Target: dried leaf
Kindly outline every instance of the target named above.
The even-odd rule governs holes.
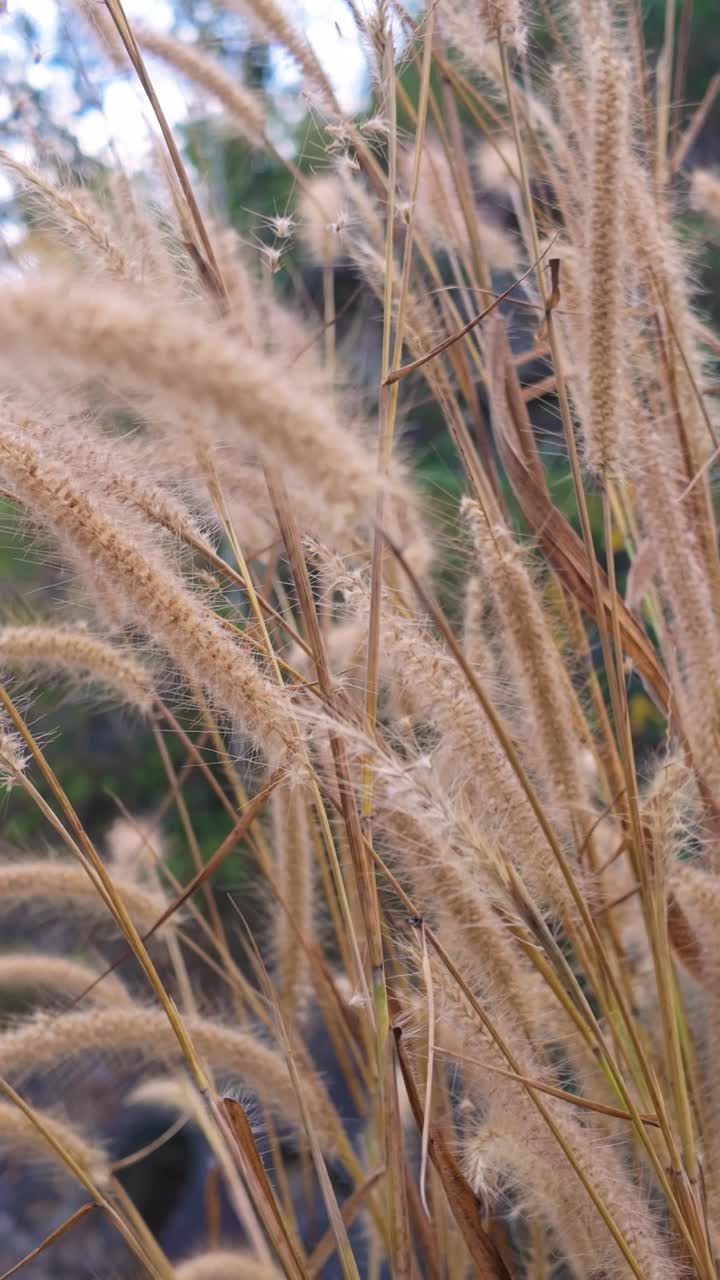
[[[428,1135],[428,1155],[440,1178],[451,1210],[474,1265],[475,1280],[512,1280],[511,1275],[484,1227],[481,1205],[464,1176],[439,1127],[431,1122]],[[398,1057],[409,1101],[418,1130],[422,1132],[424,1119],[417,1086],[402,1048],[400,1028],[394,1028]]]
[[[36,1258],[63,1235],[87,1216],[90,1212],[98,1207],[94,1202],[88,1202],[83,1205],[66,1219],[47,1236],[42,1242],[8,1270],[4,1272],[0,1280],[8,1280],[22,1269],[28,1263]]]
[[[657,548],[649,539],[645,539],[640,545],[630,567],[627,579],[625,598],[625,603],[628,609],[634,613],[638,610],[657,570],[658,565]]]
[[[496,315],[488,326],[487,359],[488,389],[499,452],[514,494],[524,518],[555,571],[586,613],[597,621],[591,572],[585,545],[564,516],[553,503],[549,493],[515,370],[509,358],[509,348],[503,321]],[[635,666],[653,700],[663,715],[667,715],[670,699],[668,683],[651,642],[622,601],[617,600],[617,612],[623,651]],[[598,565],[597,570],[608,629],[612,624],[611,595],[604,570]]]
[[[700,945],[685,914],[673,896],[669,897],[667,912],[668,935],[675,953],[686,969],[696,980],[702,981],[703,975],[702,953]]]
[[[270,1239],[288,1274],[303,1280],[307,1277],[306,1265],[300,1256],[296,1242],[292,1239],[280,1210],[257,1148],[252,1130],[245,1111],[241,1104],[231,1097],[223,1097],[221,1104],[246,1164],[245,1179],[256,1208]]]

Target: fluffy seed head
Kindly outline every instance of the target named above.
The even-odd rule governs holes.
[[[37,1126],[11,1101],[0,1101],[0,1147],[10,1152],[14,1158],[18,1157],[35,1165],[48,1165],[55,1172],[64,1172],[68,1177],[72,1175],[66,1163]],[[35,1108],[35,1115],[51,1136],[99,1187],[105,1185],[110,1177],[106,1153],[66,1119],[53,1113]]]
[[[625,306],[625,247],[622,191],[628,156],[627,78],[624,65],[605,44],[596,47],[591,90],[592,154],[588,202],[586,254],[587,262],[587,329],[586,350],[587,372],[586,435],[588,462],[593,469],[605,476],[617,466],[622,412],[623,313]]]
[[[48,1069],[75,1056],[87,1054],[129,1059],[135,1065],[183,1057],[177,1040],[164,1011],[136,1006],[75,1012],[53,1016],[42,1015],[0,1035],[0,1073],[15,1078]],[[257,1093],[259,1101],[283,1117],[297,1122],[300,1116],[299,1106],[287,1066],[282,1056],[249,1033],[229,1028],[205,1018],[187,1018],[188,1031],[198,1053],[216,1070],[233,1075]],[[333,1149],[336,1124],[333,1110],[320,1079],[305,1072],[302,1078],[306,1104],[316,1126],[319,1140],[329,1149]]]
[[[522,28],[520,0],[480,0],[480,18],[484,28],[486,37],[490,40],[501,40],[514,43],[522,38]]]
[[[147,879],[147,873],[156,867],[164,852],[164,842],[162,830],[158,828],[158,824],[143,818],[131,819],[121,815],[111,825],[105,836],[105,844],[108,856],[114,871],[121,879],[137,883]]]
[[[251,1255],[246,1253],[217,1250],[188,1259],[175,1268],[176,1280],[280,1280],[280,1273],[274,1268],[259,1262]]]
[[[298,27],[288,17],[278,0],[223,0],[223,7],[240,13],[263,36],[284,47],[298,65],[308,90],[318,95],[323,106],[337,116],[342,115],[329,79],[310,42]]]
[[[311,258],[319,265],[325,266],[334,265],[343,255],[343,237],[348,225],[347,203],[342,182],[336,175],[329,173],[311,178],[301,193],[299,204],[299,233],[306,245]]]
[[[5,151],[0,151],[0,164],[8,168],[20,179],[25,189],[40,202],[62,234],[66,234],[72,243],[82,252],[91,252],[94,265],[103,268],[120,279],[132,279],[134,272],[125,250],[118,242],[95,201],[80,189],[67,189],[51,183],[38,171],[24,164]]]
[[[77,864],[52,858],[27,858],[0,862],[0,914],[21,908],[45,912],[49,909],[53,915],[64,916],[78,913],[85,917],[89,914],[110,920],[108,910],[91,879],[82,867]],[[133,922],[142,930],[149,928],[159,917],[167,904],[160,895],[125,882],[118,878],[114,883]]]
[[[435,139],[428,139],[425,144],[416,201],[417,223],[432,245],[441,250],[451,245],[461,252],[468,253],[472,246],[454,176],[445,151]],[[490,216],[482,214],[474,204],[472,213],[476,223],[476,233],[482,254],[489,267],[502,271],[513,271],[517,264],[517,248],[511,236]],[[401,154],[400,166],[409,184],[412,156],[406,151]]]
[[[266,125],[263,107],[259,97],[242,86],[235,76],[230,76],[217,61],[209,57],[196,47],[188,45],[169,36],[135,24],[134,33],[141,48],[175,69],[194,84],[217,99],[226,110],[231,120],[237,124],[246,140],[255,146],[261,145]]]
[[[15,361],[30,374],[70,379],[95,377],[104,380],[117,395],[142,407],[158,402],[164,416],[187,422],[189,410],[210,437],[227,435],[244,444],[254,458],[310,480],[318,502],[345,509],[347,519],[367,510],[377,490],[375,458],[358,433],[339,422],[333,398],[314,393],[306,398],[298,382],[288,377],[286,362],[228,340],[222,328],[187,308],[177,307],[170,316],[166,305],[109,285],[102,291],[75,278],[46,278],[5,290],[2,308],[4,342],[0,358],[9,374]]]
[[[0,715],[0,785],[9,790],[17,781],[17,774],[24,773],[30,761],[30,757],[23,739],[15,729],[4,711]]]
[[[304,942],[308,944],[312,942],[315,892],[314,885],[314,853],[306,798],[301,788],[277,788],[271,798],[272,844],[275,861],[275,877],[278,890],[283,902],[274,904],[275,979],[280,1006],[286,1016],[293,1018],[302,1013],[309,997],[311,977],[308,953],[288,920],[286,906],[292,913],[292,919]]]
[[[103,971],[84,962],[61,955],[54,955],[32,951],[0,953],[0,988],[45,991],[70,998],[81,994],[94,983]],[[123,984],[115,974],[109,972],[88,994],[87,998],[96,1003],[113,1005],[129,1003],[130,997]]]
[[[483,580],[492,599],[500,626],[499,634],[515,689],[521,701],[522,740],[529,746],[534,770],[542,778],[564,824],[578,821],[580,807],[587,804],[586,789],[578,758],[578,729],[583,719],[528,565],[508,528],[499,524],[489,525],[478,504],[466,498],[461,506],[470,526]]]
[[[0,627],[0,666],[16,673],[43,673],[64,675],[79,682],[108,688],[122,697],[123,701],[145,713],[150,709],[153,695],[151,675],[130,651],[115,646],[92,634],[86,627],[78,627],[33,624]]]
[[[123,592],[127,604],[137,623],[145,628],[195,680],[210,691],[224,711],[239,718],[247,732],[259,742],[261,738],[271,757],[299,742],[294,720],[280,693],[264,677],[247,651],[231,638],[213,613],[185,587],[181,579],[159,560],[136,546],[99,507],[76,487],[67,471],[48,462],[37,448],[12,431],[0,433],[0,471],[11,480],[37,520],[48,525],[98,569],[101,577]]]
[[[720,173],[713,170],[696,168],[692,172],[691,178],[690,197],[693,207],[710,217],[714,221],[720,223]]]

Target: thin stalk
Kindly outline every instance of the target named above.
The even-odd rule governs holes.
[[[226,292],[208,233],[203,219],[185,166],[149,76],[139,47],[120,0],[104,0],[140,82],[147,96],[157,120],[174,169],[187,204],[191,219],[205,255],[205,264],[213,279],[214,287],[224,299],[228,298]]]
[[[645,858],[638,858],[643,904],[651,947],[666,1045],[669,1056],[669,1069],[682,1140],[685,1166],[691,1181],[695,1182],[697,1175],[694,1133],[686,1080],[680,1049],[677,1024],[673,1003],[672,974],[668,967],[669,957],[663,895],[661,918],[657,894],[650,882],[650,868]],[[618,664],[618,685],[625,695],[624,682],[621,677],[621,652],[617,611],[617,599],[612,548],[612,519],[606,483],[603,487],[603,505],[604,539],[607,550],[608,570],[612,613],[613,641]],[[624,723],[628,725],[629,719],[624,706]]]
[[[438,607],[421,585],[400,551],[386,535],[388,544],[404,569],[422,605],[437,627],[479,703],[523,790],[558,866],[599,961],[611,992],[620,1012],[630,1040],[648,1086],[653,1108],[659,1119],[668,1148],[676,1160],[675,1168],[679,1168],[679,1160],[658,1081],[640,1043],[637,1027],[608,958],[595,922],[535,790],[506,729],[475,672],[470,668],[459,644]]]
[[[325,364],[328,378],[334,382],[335,372],[335,273],[332,265],[325,265],[322,270],[323,295],[324,344]]]
[[[475,995],[430,927],[423,921],[427,936],[438,956],[440,961],[457,985],[483,1025],[495,1041],[512,1070],[518,1075],[522,1075],[513,1064],[514,1060],[501,1038],[497,1040],[491,1029],[492,1024],[480,1005]],[[671,1213],[686,1244],[697,1265],[701,1265],[695,1244],[661,1163],[655,1155],[653,1161]],[[377,865],[414,922],[423,920],[416,906],[378,852],[370,845],[370,851]],[[627,1107],[635,1122],[638,1132],[648,1143],[648,1153],[653,1160],[654,1150],[646,1135],[644,1125],[631,1098],[626,1094]],[[535,1097],[533,1102],[545,1118],[545,1110]],[[585,1186],[587,1179],[576,1169]]]
[[[656,181],[658,193],[664,189],[667,177],[667,154],[670,131],[670,117],[673,71],[676,0],[666,0],[665,7],[664,41],[657,68],[656,144]]]
[[[48,1129],[39,1115],[14,1089],[7,1081],[0,1077],[0,1092],[22,1112],[30,1124],[40,1132],[45,1140],[80,1183],[95,1203],[105,1211],[113,1225],[146,1270],[156,1280],[173,1280],[173,1269],[158,1248],[151,1258],[131,1228],[117,1211],[105,1194],[92,1180],[52,1132]]]
[[[95,883],[102,885],[103,895],[166,1015],[195,1080],[205,1088],[208,1083],[206,1072],[195,1052],[183,1021],[174,1003],[169,996],[115,885],[103,862],[86,833],[70,801],[5,688],[0,683],[0,701],[21,735],[77,836],[77,843],[27,777],[20,775],[18,779],[47,818],[53,824]]]
[[[367,860],[362,846],[360,817],[352,793],[350,770],[344,743],[336,733],[331,733],[330,744],[343,806],[343,812],[369,954],[373,988],[380,979],[384,969],[379,905],[372,863]],[[285,491],[277,478],[265,477],[287,550],[298,598],[311,644],[319,684],[329,708],[334,709],[334,687],[314,600],[307,567],[298,532]],[[361,989],[368,990],[362,965],[357,975]],[[359,957],[359,949],[355,943],[356,953]],[[336,855],[332,844],[332,857]]]
[[[625,776],[626,792],[637,862],[643,861],[642,853],[644,845],[637,804],[637,785],[624,731],[628,718],[623,713],[621,693],[617,684],[615,664],[612,660],[586,497],[583,487],[570,407],[560,351],[539,255],[539,241],[527,168],[514,105],[514,96],[504,42],[499,38],[498,43],[504,87],[509,107],[533,254],[538,265],[536,273],[539,293],[545,307],[547,334],[551,349],[557,384],[558,400],[590,571],[603,658],[609,686],[616,728],[620,739],[620,755]],[[656,1076],[640,1044],[634,1021],[605,952],[594,922],[590,919],[590,932],[634,1049],[650,1090],[654,1109],[661,1122],[664,1137],[675,1168],[679,1168],[679,1155]]]
[[[374,732],[378,703],[378,673],[383,575],[384,544],[380,531],[384,523],[385,485],[392,457],[399,388],[384,385],[391,366],[396,188],[397,184],[397,99],[392,34],[388,25],[384,67],[382,71],[389,125],[383,332],[379,401],[378,470],[381,485],[376,502],[376,524],[373,540],[365,686],[365,719],[368,732]],[[428,12],[425,34],[408,215],[405,235],[392,360],[393,365],[399,363],[404,343],[405,316],[408,298],[413,250],[415,211],[427,117],[435,11],[433,5]],[[390,1023],[384,974],[379,968],[374,971],[372,994],[377,1035],[378,1078],[382,1089],[387,1076],[390,1088],[395,1089],[394,1078],[387,1073],[387,1037]],[[373,765],[371,756],[365,758],[362,771],[361,815],[364,832],[369,835],[373,806]],[[392,1119],[390,1115],[385,1145],[392,1142]],[[386,1148],[386,1163],[391,1166],[391,1152]],[[391,1184],[391,1197],[396,1193]]]

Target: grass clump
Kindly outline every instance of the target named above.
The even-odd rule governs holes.
[[[1,1129],[66,1165],[152,1277],[313,1277],[333,1254],[343,1274],[532,1280],[716,1278],[720,1259],[720,1100],[717,1087],[720,764],[720,573],[714,495],[718,341],[698,312],[689,260],[674,223],[685,202],[714,213],[712,175],[686,171],[688,149],[666,93],[676,51],[673,6],[668,6],[664,59],[651,76],[631,6],[557,0],[540,40],[521,0],[468,7],[443,0],[412,16],[400,5],[352,6],[374,79],[378,111],[362,122],[345,115],[310,44],[278,5],[231,3],[296,61],[326,141],[318,173],[278,153],[261,93],[236,83],[210,53],[129,23],[118,0],[109,0],[94,30],[145,91],[166,151],[149,188],[118,177],[101,199],[4,155],[0,159],[48,213],[60,265],[17,274],[0,295],[0,480],[8,499],[70,571],[42,618],[0,617],[0,773],[38,810],[57,857],[6,849],[0,867],[0,910],[25,916],[23,951],[0,956],[0,983],[63,994],[71,1003],[0,1028]],[[213,1237],[211,1192],[206,1252],[170,1262],[90,1140],[14,1092],[56,1079],[60,1104],[79,1062],[108,1059],[137,1086],[149,1068],[172,1094],[181,1069],[244,1243],[235,1253]],[[151,728],[168,784],[151,817],[126,812],[106,842],[84,826],[54,771],[62,743],[35,727],[28,681],[106,692]],[[262,225],[257,251],[204,209],[152,86],[154,58],[226,109],[230,128],[291,170],[294,205]],[[415,483],[403,426],[429,396],[440,451],[452,451],[462,500],[451,524]],[[348,270],[377,328],[372,388],[352,378],[357,334],[336,303],[339,276]],[[238,847],[253,864],[263,918],[227,918],[212,885]],[[114,959],[47,953],[40,918],[94,920]],[[277,286],[289,249],[319,282],[320,305],[290,305]],[[191,773],[224,817],[224,838],[207,856],[186,785]],[[632,691],[640,685],[663,727],[662,747],[651,757],[633,737]],[[310,1239],[292,1182],[289,1142],[322,1209],[321,1235]],[[162,833],[162,816],[175,809],[194,872],[178,882]],[[312,1038],[318,1025],[347,1099],[338,1103]]]

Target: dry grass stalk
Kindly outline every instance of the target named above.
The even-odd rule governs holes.
[[[67,1174],[67,1166],[59,1160],[56,1150],[48,1144],[42,1134],[12,1102],[0,1101],[0,1147],[11,1150],[13,1157],[26,1160],[33,1164],[51,1166],[56,1173],[61,1167]],[[101,1186],[109,1182],[110,1172],[106,1153],[86,1137],[66,1120],[51,1113],[39,1112],[43,1124],[56,1141],[89,1176],[96,1184]]]

